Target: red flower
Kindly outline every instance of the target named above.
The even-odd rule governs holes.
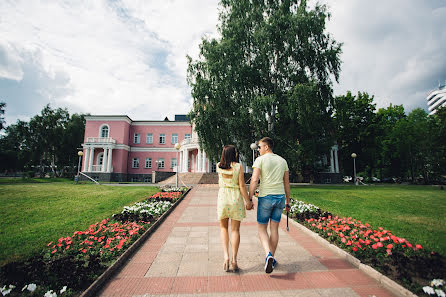
[[[377,249],[377,244],[373,244],[372,247],[373,249]]]
[[[422,249],[422,246],[418,244],[416,244],[416,249]]]
[[[358,249],[356,247],[353,247],[352,249],[355,253]]]
[[[381,248],[382,246],[383,248],[383,245],[380,241],[379,243],[378,241],[377,246]]]
[[[388,249],[392,249],[393,247],[393,245],[391,244],[389,244],[385,247]]]
[[[57,250],[53,250],[52,253],[53,254],[57,252]]]

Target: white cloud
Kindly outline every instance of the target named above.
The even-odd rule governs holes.
[[[378,107],[387,107],[390,103],[397,104],[404,104],[407,111],[416,107],[427,109],[426,100],[427,92],[437,86],[438,80],[446,80],[446,58],[443,53],[446,46],[446,34],[443,29],[442,23],[446,15],[446,3],[442,1],[409,1],[399,0],[385,1],[381,0],[373,1],[357,1],[338,0],[334,1],[323,1],[329,5],[332,17],[327,27],[337,41],[344,43],[342,58],[343,62],[340,80],[340,84],[335,84],[335,95],[345,94],[348,89],[354,92],[365,91],[374,96]]]
[[[103,0],[56,1],[52,0],[2,0],[0,4],[0,86],[3,92],[0,99],[7,102],[6,116],[9,125],[12,119],[34,116],[49,102],[55,107],[67,107],[71,113],[78,112],[97,114],[127,114],[134,120],[173,118],[174,114],[187,113],[191,106],[190,89],[186,83],[187,67],[186,54],[197,59],[201,40],[204,35],[217,37],[218,13],[218,0],[123,0],[119,1]],[[343,62],[340,83],[335,85],[335,95],[343,94],[347,91],[366,91],[375,96],[378,107],[387,106],[390,102],[408,107],[426,107],[424,94],[446,78],[446,58],[443,53],[446,46],[446,33],[443,29],[443,23],[446,16],[446,6],[443,0],[422,1],[384,0],[371,1],[325,0],[332,15],[327,29],[337,41],[344,43],[342,58]]]
[[[89,1],[85,0],[72,2],[48,1],[32,1],[4,2],[0,5],[0,30],[3,40],[7,42],[3,47],[6,57],[4,65],[0,63],[0,78],[21,80],[23,73],[23,64],[20,57],[36,51],[40,53],[42,70],[51,78],[62,72],[69,78],[69,87],[73,92],[55,99],[55,105],[69,108],[71,112],[88,112],[92,114],[127,114],[134,119],[159,119],[168,114],[171,118],[176,113],[187,113],[190,108],[190,93],[185,79],[187,66],[186,55],[197,48],[202,33],[215,30],[217,15],[215,2],[208,1],[204,4],[180,1],[151,1],[129,2]],[[42,107],[53,98],[42,96]],[[40,86],[39,94],[52,94],[45,90],[45,86]],[[14,104],[6,98],[8,105]],[[34,110],[35,114],[41,110]],[[213,21],[211,15],[215,16]]]

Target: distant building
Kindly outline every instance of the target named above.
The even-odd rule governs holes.
[[[119,181],[152,182],[155,170],[158,175],[166,177],[176,172],[177,164],[179,165],[178,172],[212,172],[216,165],[209,161],[207,155],[199,146],[197,134],[193,130],[192,125],[186,115],[175,115],[175,121],[169,121],[167,117],[162,121],[134,121],[125,115],[110,116],[106,115],[94,115],[86,117],[85,133],[83,147],[83,163],[82,171],[96,180],[107,181]],[[180,143],[181,147],[178,151],[174,148],[176,143]]]
[[[431,91],[427,96],[429,115],[435,114],[435,113],[440,107],[445,106],[446,106],[446,84],[442,85],[440,84],[438,88],[438,89]]]

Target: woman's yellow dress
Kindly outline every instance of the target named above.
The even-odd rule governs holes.
[[[242,195],[240,191],[239,184],[239,175],[241,168],[240,163],[232,163],[231,166],[232,169],[223,169],[219,168],[219,162],[216,167],[217,167],[217,172],[219,176],[219,187],[217,207],[218,220],[229,218],[235,220],[242,221],[246,216],[245,208]],[[232,176],[229,178],[223,177],[223,174],[230,175]]]

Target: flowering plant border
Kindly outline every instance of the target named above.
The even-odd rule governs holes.
[[[57,296],[57,293],[67,296],[94,296],[107,279],[118,269],[153,232],[186,196],[190,189],[188,189],[183,195],[175,200],[164,201],[160,199],[152,200],[147,198],[148,203],[167,203],[171,205],[163,214],[154,216],[157,220],[152,223],[145,221],[126,221],[122,222],[106,219],[89,226],[87,230],[74,232],[73,236],[61,237],[58,241],[49,243],[47,249],[42,256],[35,257],[19,263],[13,268],[9,267],[5,270],[18,269],[17,271],[26,271],[21,269],[27,269],[31,267],[34,271],[29,275],[31,279],[41,279],[38,275],[43,273],[48,276],[49,283],[42,285],[32,283],[25,286],[21,292],[17,292],[16,286],[5,284],[1,290],[1,294],[11,294],[11,296],[23,296],[29,293],[33,295],[45,294],[45,296]],[[60,283],[64,277],[60,278],[59,274],[74,269],[75,273],[83,283],[93,280],[89,287],[82,291],[78,287],[72,288],[63,287],[60,291],[47,290],[50,283],[57,284],[54,288],[64,285]],[[22,276],[14,277],[20,284],[25,281]],[[1,273],[8,276],[8,270]],[[56,270],[58,275],[53,275]]]
[[[344,250],[364,264],[373,266],[377,270],[393,279],[408,289],[417,294],[423,294],[422,287],[429,283],[431,279],[444,277],[446,270],[446,258],[435,252],[426,250],[420,245],[411,243],[405,239],[393,235],[392,232],[381,227],[374,230],[369,224],[351,218],[337,217],[326,211],[322,211],[316,207],[312,210],[304,209],[296,214],[293,218],[308,229],[314,232],[329,242]]]

